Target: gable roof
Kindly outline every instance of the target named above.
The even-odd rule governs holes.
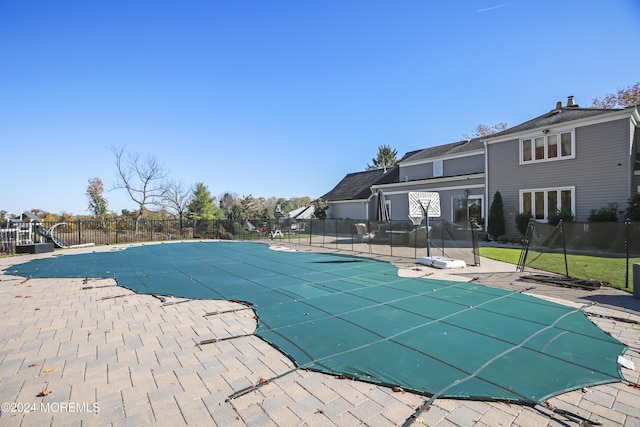
[[[384,169],[377,169],[358,172],[348,174],[330,191],[321,197],[324,201],[335,201],[352,200],[367,199],[371,194],[370,187],[375,184],[392,183],[398,181],[399,173],[399,166],[394,166],[385,172]]]
[[[405,162],[409,162],[440,157],[478,150],[483,150],[484,147],[483,142],[480,138],[473,138],[471,139],[435,146],[416,151],[409,155],[405,155],[401,161]]]
[[[567,122],[590,118],[624,110],[625,109],[610,109],[590,108],[568,107],[561,107],[550,111],[547,113],[525,122],[500,132],[490,135],[484,139],[486,140],[498,138],[509,135],[540,128],[552,127],[552,126]]]

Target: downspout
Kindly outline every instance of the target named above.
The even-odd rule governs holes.
[[[484,189],[485,197],[485,201],[483,205],[484,215],[483,217],[485,218],[484,230],[485,234],[488,228],[489,212],[488,207],[490,203],[489,198],[489,177],[488,154],[488,145],[486,140],[483,141],[484,149],[485,185],[485,191]]]

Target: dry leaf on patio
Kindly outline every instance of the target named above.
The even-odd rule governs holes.
[[[48,387],[48,383],[46,383],[44,388],[42,390],[37,396],[38,397],[44,397],[52,393],[52,390],[49,390]]]
[[[27,366],[29,367],[33,367],[38,366],[38,363],[33,363],[29,365]]]
[[[50,373],[54,372],[54,369],[47,369],[43,370],[43,373]]]

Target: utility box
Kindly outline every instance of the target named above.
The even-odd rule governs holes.
[[[633,297],[636,299],[640,299],[640,263],[634,263],[633,266]]]

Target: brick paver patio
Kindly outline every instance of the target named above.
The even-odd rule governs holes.
[[[404,424],[427,399],[422,396],[303,370],[295,371],[267,383],[257,389],[230,400],[232,394],[291,370],[295,366],[288,358],[253,334],[256,324],[253,311],[228,301],[164,299],[134,293],[119,287],[110,279],[32,279],[0,274],[0,401],[1,405],[0,426],[309,426],[395,426]],[[533,408],[503,403],[449,400],[441,399],[412,421],[414,425],[443,426],[568,426],[580,424],[541,405]],[[601,328],[630,346],[625,356],[640,370],[640,301],[616,290],[585,291],[539,284],[530,293],[565,304],[581,306],[594,301],[599,303],[584,309]],[[607,426],[640,426],[640,389],[621,382],[574,391],[550,399],[549,405]],[[517,289],[531,286],[517,280],[518,275],[489,262],[483,267],[467,267],[456,280],[474,278],[484,284]],[[405,274],[434,275],[446,274],[402,260],[397,262]],[[621,368],[627,381],[638,384],[639,372]],[[19,259],[0,258],[0,270]]]

